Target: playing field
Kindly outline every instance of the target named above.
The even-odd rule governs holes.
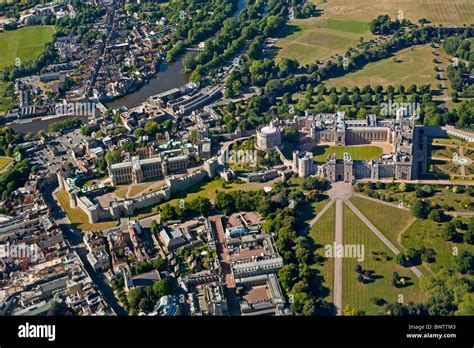
[[[16,58],[19,58],[19,62],[31,60],[39,56],[43,49],[45,44],[52,41],[53,35],[56,30],[54,26],[36,26],[23,28],[17,30],[4,32],[0,33],[0,69],[12,65],[16,63]]]
[[[434,57],[433,50],[428,44],[424,46],[419,46],[402,50],[395,55],[396,62],[393,57],[369,64],[357,71],[338,78],[328,80],[324,83],[328,88],[335,87],[340,88],[344,86],[350,88],[356,86],[362,87],[366,85],[371,85],[373,86],[380,85],[385,87],[389,85],[400,85],[409,86],[413,84],[420,85],[427,84],[431,84],[432,88],[436,89],[439,82],[436,78],[436,73],[434,70],[434,64],[432,61]]]
[[[474,15],[474,6],[472,2],[464,0],[449,0],[445,1],[429,0],[328,0],[324,3],[319,0],[312,0],[318,5],[318,9],[322,11],[322,15],[318,17],[305,19],[298,19],[291,22],[282,38],[277,41],[276,45],[279,49],[277,60],[286,57],[296,59],[303,65],[311,63],[318,59],[325,59],[337,53],[342,53],[350,47],[354,47],[362,35],[366,41],[373,37],[369,30],[369,22],[379,15],[388,14],[393,18],[401,16],[416,23],[421,18],[425,18],[435,24],[452,25],[470,24]]]
[[[371,145],[363,146],[326,146],[317,146],[312,150],[314,155],[314,160],[318,162],[326,162],[329,154],[335,153],[337,159],[343,159],[343,155],[346,151],[351,154],[353,160],[366,160],[377,159],[381,157],[384,151],[380,147]]]

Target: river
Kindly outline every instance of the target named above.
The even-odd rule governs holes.
[[[148,99],[148,97],[167,91],[171,89],[183,86],[189,82],[189,75],[183,72],[183,65],[182,58],[181,58],[175,62],[169,64],[165,62],[161,64],[159,71],[150,81],[138,90],[119,98],[104,104],[109,108],[119,108],[123,106],[128,108],[136,106],[142,103]],[[238,0],[237,9],[232,17],[237,17],[245,6],[245,0]]]
[[[128,108],[136,106],[147,100],[150,96],[158,94],[171,89],[183,86],[189,82],[189,74],[183,73],[183,64],[182,58],[170,64],[163,62],[160,67],[159,72],[146,84],[136,91],[104,104],[109,108],[119,108],[123,106]],[[9,126],[18,133],[25,133],[31,132],[36,133],[40,130],[47,130],[49,125],[54,122],[61,121],[67,118],[67,116],[47,120],[35,119],[28,123],[14,124]],[[245,0],[238,0],[237,9],[232,17],[237,17],[245,6]],[[87,117],[80,117],[82,120],[87,121]]]

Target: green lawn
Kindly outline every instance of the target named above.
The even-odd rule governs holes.
[[[316,253],[321,256],[324,256],[324,246],[333,243],[335,239],[335,204],[332,205],[324,214],[316,224],[311,227],[310,234],[311,237],[317,246],[317,250]],[[322,265],[318,264],[313,265],[312,267],[320,271],[322,276],[324,277],[324,287],[328,289],[325,298],[328,301],[333,302],[334,267],[334,258],[327,258]]]
[[[0,172],[2,172],[13,160],[12,158],[8,157],[0,157]]]
[[[24,61],[32,60],[38,57],[41,53],[46,43],[51,42],[54,34],[56,30],[54,26],[33,26],[0,33],[0,69],[15,64],[16,57],[20,59],[20,63]]]
[[[325,84],[328,88],[335,87],[339,88],[344,87],[351,88],[355,86],[362,87],[366,85],[380,85],[385,87],[389,85],[402,85],[409,86],[412,84],[420,85],[425,84],[431,84],[432,88],[436,88],[439,82],[436,78],[436,74],[434,70],[435,65],[432,61],[435,56],[432,54],[433,48],[427,45],[404,49],[395,54],[396,62],[393,57],[367,64],[364,68],[341,77],[327,80]]]
[[[377,229],[381,232],[396,246],[401,246],[399,242],[399,235],[414,219],[410,212],[400,209],[381,204],[360,197],[352,196],[351,201],[361,212],[368,220],[372,222]]]
[[[371,145],[363,146],[327,146],[316,146],[313,150],[314,160],[318,162],[326,162],[328,154],[336,153],[336,159],[342,159],[345,152],[347,152],[351,154],[353,160],[366,160],[377,159],[381,157],[384,151],[379,147]]]
[[[442,268],[453,270],[455,265],[455,257],[453,254],[457,249],[459,254],[460,253],[465,250],[474,253],[474,245],[470,245],[462,242],[454,243],[443,239],[441,233],[443,227],[446,223],[437,223],[430,220],[417,219],[402,235],[401,242],[404,247],[414,247],[418,248],[424,246],[428,248],[433,248],[436,252],[436,259],[434,263],[430,264],[423,263],[426,269],[431,269],[436,272]],[[463,231],[459,231],[461,236]]]
[[[345,244],[360,245],[364,247],[364,261],[358,261],[357,258],[351,258],[347,257],[343,259],[343,285],[342,302],[363,311],[368,315],[373,315],[384,314],[384,305],[378,306],[371,302],[372,297],[382,298],[389,303],[395,303],[399,299],[398,295],[403,295],[403,303],[407,303],[411,301],[416,302],[423,300],[423,295],[418,286],[418,280],[414,274],[408,269],[400,266],[395,262],[395,256],[359,218],[344,204],[343,243]],[[359,263],[364,270],[371,270],[375,272],[375,279],[369,283],[360,283],[357,279],[357,274],[354,267]],[[410,279],[404,288],[395,288],[391,283],[393,272],[397,272],[399,275]]]

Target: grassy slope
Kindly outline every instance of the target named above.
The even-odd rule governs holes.
[[[37,58],[41,53],[45,44],[52,41],[53,35],[56,30],[54,26],[33,26],[11,31],[0,33],[0,69],[15,63],[15,59],[18,58],[22,61],[27,61]]]

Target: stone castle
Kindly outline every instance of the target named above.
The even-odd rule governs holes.
[[[412,180],[413,152],[415,122],[413,118],[404,116],[405,111],[399,108],[394,119],[378,120],[375,115],[369,115],[363,120],[350,120],[344,118],[344,113],[311,115],[297,116],[291,121],[281,122],[274,121],[268,126],[260,128],[257,132],[256,146],[260,149],[266,151],[278,150],[282,146],[281,131],[284,127],[293,126],[301,132],[309,134],[314,143],[338,146],[343,146],[384,143],[392,146],[393,151],[375,160],[352,160],[350,153],[344,153],[343,159],[337,159],[335,154],[329,154],[326,163],[314,162],[312,152],[294,151],[292,161],[287,161],[293,171],[301,177],[313,175],[325,178],[331,181],[344,181],[349,182],[360,179],[378,180],[385,178],[393,178],[397,180]]]

